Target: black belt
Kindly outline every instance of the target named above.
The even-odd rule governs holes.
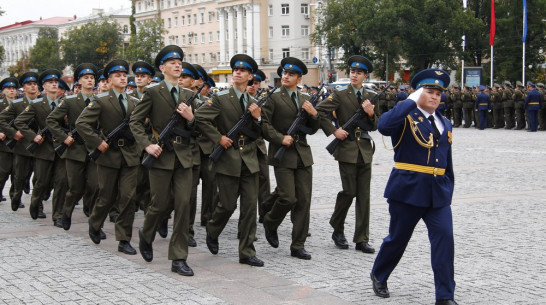
[[[115,140],[110,144],[110,148],[117,150],[121,148],[122,147],[130,147],[134,145],[135,144],[134,142],[124,138],[119,138]]]

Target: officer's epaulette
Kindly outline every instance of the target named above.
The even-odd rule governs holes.
[[[44,101],[43,100],[43,98],[39,98],[37,99],[36,99],[30,102],[32,103],[32,104],[40,102]]]
[[[69,99],[75,98],[79,95],[76,94],[71,95],[67,96],[66,96],[63,98],[64,100]]]
[[[221,91],[215,94],[218,96],[224,95],[229,93],[229,90],[225,90]]]
[[[281,90],[282,89],[278,88],[274,90],[274,93],[277,93],[281,91]]]
[[[104,97],[109,95],[109,92],[103,92],[105,93],[101,93],[94,96],[98,98]]]
[[[373,95],[378,95],[376,94],[378,93],[373,90],[369,89],[365,89],[367,92]]]
[[[341,91],[347,89],[348,87],[348,85],[342,85],[344,86],[340,86],[336,88],[337,91]]]
[[[188,91],[192,93],[194,93],[194,91],[190,89],[186,88],[181,88],[184,90]]]
[[[131,100],[131,99],[135,101],[134,102],[138,103],[139,101],[140,103],[140,99],[137,98],[131,95],[127,95],[128,99]]]
[[[309,97],[311,96],[307,93],[305,92],[301,92],[299,93],[305,96]]]
[[[20,99],[17,99],[11,102],[14,103],[18,103],[23,101],[25,99],[22,98],[18,98]]]
[[[154,84],[150,84],[146,86],[144,87],[146,88],[151,88],[156,86],[160,84],[161,83],[152,83]]]
[[[129,90],[131,91],[126,91],[127,96],[128,95],[133,93],[133,90]]]

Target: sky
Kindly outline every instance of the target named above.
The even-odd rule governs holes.
[[[37,21],[42,17],[43,19],[53,17],[71,17],[75,15],[78,17],[82,17],[90,15],[93,8],[103,8],[107,13],[110,9],[129,8],[131,5],[131,0],[0,0],[0,8],[4,13],[0,18],[0,27],[27,20]]]

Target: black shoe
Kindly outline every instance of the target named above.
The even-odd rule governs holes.
[[[437,300],[435,303],[435,305],[459,305],[453,300]]]
[[[92,241],[96,244],[100,244],[101,239],[100,232],[94,229],[90,223],[89,226],[89,236]]]
[[[264,216],[259,216],[258,221],[259,223],[263,223],[264,219]]]
[[[196,241],[195,241],[194,237],[190,236],[188,240],[188,246],[191,247],[196,247],[197,245]]]
[[[35,220],[38,218],[39,210],[39,206],[37,205],[33,206],[32,203],[29,207],[29,212],[32,219]]]
[[[167,218],[159,224],[157,231],[159,235],[163,238],[166,238],[168,234],[168,218]]]
[[[18,200],[16,200],[12,199],[11,201],[11,205],[12,211],[16,211],[20,208],[21,202]]]
[[[279,244],[278,235],[276,230],[270,230],[264,223],[264,227],[265,235],[266,239],[270,245],[274,248],[278,248]]]
[[[219,245],[218,239],[213,239],[207,231],[206,239],[206,243],[208,248],[211,253],[215,255],[218,253]]]
[[[201,220],[200,225],[202,227],[206,227],[208,221],[206,220]]]
[[[145,261],[150,262],[153,260],[153,250],[152,245],[145,241],[142,231],[142,229],[139,229],[139,248],[141,255]]]
[[[105,232],[101,229],[99,229],[99,233],[100,237],[101,240],[105,240],[107,238]]]
[[[359,250],[365,253],[375,253],[375,249],[368,244],[370,243],[364,242],[357,242],[355,248],[357,250]]]
[[[334,231],[332,235],[332,239],[337,247],[341,249],[348,249],[349,246],[347,241],[344,235],[344,233],[340,232],[336,232]]]
[[[63,211],[61,220],[62,222],[62,226],[64,230],[69,230],[71,226],[71,217],[68,217]]]
[[[30,185],[31,184],[27,183],[24,188],[23,191],[25,194],[29,194],[30,192]]]
[[[7,200],[6,197],[2,196],[0,197],[0,201],[2,201],[2,202]]]
[[[83,210],[85,216],[88,217],[90,216],[90,212],[89,209],[84,207]]]
[[[383,298],[389,298],[390,294],[386,282],[379,282],[373,273],[370,274],[370,275],[372,282],[373,290],[376,295]]]
[[[256,257],[257,256],[251,256],[253,257],[244,258],[240,258],[239,261],[240,264],[246,264],[252,266],[258,267],[262,267],[264,266],[264,262]]]
[[[46,217],[46,214],[41,210],[39,210],[38,215],[37,217],[43,219],[47,218]]]
[[[109,221],[113,223],[115,223],[117,221],[118,215],[113,215],[109,217]]]
[[[42,201],[46,201],[50,198],[51,194],[51,191],[48,191],[48,192],[44,194],[42,199],[44,200]]]
[[[54,226],[58,227],[59,228],[63,228],[63,223],[61,218],[59,218],[54,221]]]
[[[137,253],[137,252],[131,245],[128,241],[120,241],[118,245],[118,252],[121,252],[130,255],[136,255]]]
[[[19,204],[19,208],[25,208],[25,206],[21,201]]]
[[[304,249],[303,248],[301,249],[291,250],[291,255],[292,257],[296,257],[300,259],[309,260],[311,259],[311,254]]]
[[[185,260],[181,259],[177,260],[173,260],[172,263],[171,271],[179,274],[185,276],[193,276],[194,274],[193,270],[187,264]]]

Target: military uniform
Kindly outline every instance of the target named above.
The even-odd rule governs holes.
[[[546,103],[543,102],[539,111],[538,117],[539,125],[539,130],[546,130]],[[544,84],[542,83],[538,83],[536,84],[541,95],[543,101],[546,101],[546,91],[544,88]]]
[[[511,88],[510,82],[505,82],[505,87],[502,94],[502,100],[504,112],[505,129],[511,129],[515,127],[514,116],[514,101],[513,96],[514,92]]]
[[[480,130],[484,130],[487,126],[487,114],[491,109],[491,103],[489,95],[487,93],[483,92],[485,90],[485,86],[481,85],[478,89],[482,92],[476,96],[475,108],[478,112],[479,116],[479,128]]]
[[[11,184],[9,192],[10,198],[12,197],[15,192],[14,183],[13,153],[11,149],[5,145],[9,138],[6,136],[5,140],[0,140],[0,201],[5,201],[6,199],[2,193],[6,182],[8,178],[11,178]],[[0,90],[4,90],[6,88],[13,88],[14,90],[19,87],[17,78],[9,77],[4,79],[0,83]],[[0,99],[0,111],[4,109],[8,109],[12,103],[6,96],[4,99]],[[3,130],[2,125],[0,125],[0,132],[5,134]]]
[[[516,125],[516,130],[520,130],[525,128],[526,126],[525,111],[524,107],[526,94],[523,85],[519,80],[516,83],[517,86],[513,93],[514,106]]]
[[[524,110],[528,111],[529,123],[529,131],[533,132],[537,131],[538,127],[538,112],[541,108],[543,102],[543,98],[540,93],[536,88],[536,84],[530,83],[529,86],[533,88],[527,95],[524,104]]]
[[[474,119],[474,103],[472,99],[472,92],[469,91],[469,87],[466,87],[461,94],[462,106],[463,110],[464,122],[463,128],[467,128],[471,127],[473,119]]]
[[[494,129],[503,128],[504,126],[503,113],[503,108],[501,98],[501,92],[499,91],[500,85],[496,84],[494,84],[494,88],[490,93],[490,97],[492,106],[493,120],[493,127]]]
[[[451,101],[452,99],[453,107],[453,127],[458,127],[462,125],[463,111],[462,94],[457,86],[455,86],[451,89],[450,96]]]

